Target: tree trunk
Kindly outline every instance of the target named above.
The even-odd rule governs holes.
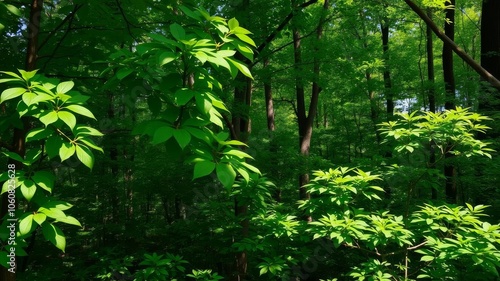
[[[426,29],[426,40],[427,62],[427,75],[428,89],[427,89],[429,105],[429,111],[435,113],[436,111],[435,90],[434,86],[435,82],[434,65],[433,42],[433,34],[431,29],[427,24]],[[429,169],[435,169],[436,156],[435,151],[433,147],[433,141],[430,141],[429,146]],[[431,199],[435,200],[438,196],[437,190],[431,186]],[[429,9],[427,13],[430,19],[432,16],[432,11]]]
[[[312,85],[311,97],[307,116],[306,114],[305,97],[304,82],[301,76],[302,55],[301,52],[301,39],[300,32],[296,24],[294,24],[293,31],[294,63],[296,74],[295,80],[297,105],[297,112],[299,132],[299,151],[305,162],[304,169],[299,177],[299,199],[308,199],[309,195],[304,186],[309,183],[308,161],[314,123],[314,119],[317,111],[319,96],[321,89],[318,82],[320,74],[319,47],[323,33],[323,28],[326,12],[329,6],[329,1],[325,0],[323,7],[323,12],[320,21],[316,30],[316,38],[314,54],[313,71],[314,77]],[[295,0],[292,0],[292,8],[296,7]],[[311,217],[305,218],[310,221]]]
[[[271,132],[275,130],[275,118],[273,102],[272,89],[271,78],[267,77],[264,82],[264,88],[265,98],[266,108],[267,126],[269,131]],[[264,67],[267,68],[269,67],[269,58],[266,58],[264,62]]]
[[[455,109],[455,81],[454,77],[453,56],[453,52],[452,47],[446,44],[443,44],[442,59],[445,88],[446,95],[445,100],[445,109],[449,110],[451,109]],[[444,28],[446,36],[452,40],[454,40],[455,14],[455,0],[450,0],[450,5],[453,5],[453,7],[446,10],[446,20]]]
[[[500,80],[500,1],[496,0],[483,0],[482,6],[481,29],[481,65],[496,78]],[[481,113],[491,117],[498,123],[500,108],[500,86],[495,87],[483,87],[483,90],[479,98],[479,109]],[[496,138],[500,136],[500,128],[493,128],[484,136],[480,136],[483,137]]]
[[[445,86],[445,109],[450,110],[455,109],[455,85],[453,61],[453,51],[450,45],[444,44],[442,54],[443,73]],[[446,198],[449,203],[457,203],[457,188],[455,180],[456,172],[455,166],[448,162],[451,161],[454,155],[446,151],[445,157],[447,161],[444,168],[445,180],[445,188]],[[455,14],[455,0],[451,0],[450,3],[453,7],[446,10],[446,20],[444,29],[445,31],[445,35],[453,41],[454,40]],[[447,151],[451,150],[451,146],[447,146]]]
[[[389,63],[389,21],[387,17],[383,17],[381,24],[382,44],[383,50],[384,70],[383,74],[385,94],[386,98],[387,116],[388,121],[393,119],[394,109],[394,104],[392,88],[392,84]]]

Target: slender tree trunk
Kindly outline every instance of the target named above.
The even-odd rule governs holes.
[[[382,45],[383,49],[384,69],[383,75],[384,81],[384,86],[386,99],[387,115],[387,119],[388,121],[393,119],[394,109],[394,103],[393,96],[392,83],[389,64],[389,22],[388,18],[384,17],[381,23]]]
[[[267,126],[269,131],[271,132],[275,130],[275,118],[273,102],[272,89],[271,78],[267,77],[264,82],[264,90],[265,96],[266,108]],[[264,67],[267,68],[269,67],[269,58],[265,58],[267,59],[264,62]]]
[[[246,143],[251,132],[251,121],[249,113],[252,97],[252,80],[239,73],[236,79],[236,84],[234,92],[234,109],[232,123],[233,131],[235,135],[235,138]],[[240,220],[241,232],[241,236],[234,240],[241,240],[248,236],[249,230],[249,222],[246,217],[248,212],[248,207],[246,204],[242,204],[240,198],[236,197],[234,200],[234,209],[235,217]],[[230,277],[232,281],[241,281],[246,280],[248,259],[247,254],[245,251],[236,253],[236,273]],[[242,0],[235,11],[236,16],[242,25],[248,25],[249,22],[248,11],[250,11],[250,0]],[[236,58],[243,61],[247,60],[238,53]]]
[[[453,51],[450,45],[443,44],[443,70],[445,93],[445,101],[444,108],[448,110],[455,109],[455,77],[453,69]],[[447,161],[444,167],[444,175],[446,179],[445,184],[445,188],[446,198],[449,203],[457,203],[457,188],[455,180],[456,174],[455,166],[451,162],[454,155],[446,151],[445,157]],[[454,7],[446,10],[446,18],[447,20],[444,25],[444,34],[453,41],[455,40],[455,0],[451,0],[450,3]],[[451,148],[449,144],[446,150],[449,151]]]
[[[443,69],[443,73],[445,85],[445,90],[446,94],[445,101],[445,109],[450,110],[455,108],[455,82],[454,75],[453,52],[451,46],[443,43],[442,59]],[[445,35],[452,40],[454,40],[455,18],[455,0],[450,0],[452,6],[453,4],[453,8],[447,9],[446,12],[446,20],[444,29],[445,31]]]
[[[426,29],[426,41],[427,63],[427,78],[428,86],[427,90],[429,105],[429,111],[435,113],[436,111],[435,84],[434,64],[433,41],[433,34],[431,29],[427,24]],[[435,151],[433,147],[433,141],[430,141],[429,146],[429,169],[435,169],[436,156]],[[431,186],[431,199],[435,200],[438,196],[437,190]],[[429,8],[427,15],[432,19],[432,12]]]
[[[372,122],[378,146],[380,146],[382,139],[379,131],[377,125],[379,122],[379,109],[377,103],[375,90],[374,92],[373,88],[373,84],[372,73],[368,68],[365,72],[365,77],[367,85],[367,93],[370,103],[370,118]],[[368,34],[365,23],[364,19],[366,18],[363,10],[360,10],[360,16],[362,23],[362,33],[363,31],[362,37],[356,32],[358,39],[362,41],[363,48],[368,51],[368,43],[366,38],[368,38]]]
[[[314,122],[314,118],[316,115],[319,97],[321,90],[318,82],[319,80],[320,69],[319,54],[319,46],[323,33],[323,22],[329,5],[329,1],[325,1],[323,6],[324,10],[316,31],[316,40],[315,55],[313,65],[313,69],[314,79],[312,85],[312,90],[308,113],[306,114],[305,97],[304,82],[300,74],[302,61],[301,46],[301,39],[300,32],[296,24],[294,25],[293,30],[294,64],[295,63],[296,76],[295,80],[297,105],[297,112],[299,132],[299,149],[300,153],[304,158],[305,164],[305,168],[299,177],[299,199],[306,199],[310,197],[304,186],[309,183],[308,163],[307,163],[310,150]],[[296,1],[292,0],[292,9],[296,7]],[[311,220],[310,216],[307,220]]]
[[[450,110],[455,109],[455,85],[453,59],[453,51],[450,45],[444,44],[442,54],[443,73],[445,86],[445,109]],[[447,160],[444,169],[445,179],[445,192],[448,203],[457,203],[457,188],[455,179],[456,175],[456,169],[453,164],[449,163],[455,155],[448,152],[444,155]],[[455,0],[450,0],[450,4],[454,7],[446,10],[446,20],[444,29],[445,31],[445,35],[453,41],[454,40],[455,14]],[[447,151],[451,150],[451,146],[447,146]]]

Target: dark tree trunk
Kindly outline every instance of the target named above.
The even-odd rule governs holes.
[[[455,108],[455,82],[454,75],[453,56],[453,52],[452,47],[446,44],[443,44],[442,59],[445,88],[446,95],[445,100],[445,109],[450,110]],[[453,5],[453,8],[447,9],[446,12],[446,18],[447,20],[444,27],[445,35],[452,40],[454,40],[455,14],[455,0],[449,0],[451,1],[450,5]]]
[[[450,110],[455,109],[455,85],[453,61],[453,51],[450,45],[445,44],[443,45],[442,56],[443,72],[445,87],[445,109]],[[457,188],[455,180],[456,170],[453,164],[449,163],[455,155],[452,154],[446,151],[445,157],[447,162],[444,167],[445,181],[445,190],[446,198],[449,203],[457,203]],[[446,11],[446,20],[444,28],[447,37],[454,41],[455,13],[455,0],[451,0],[449,4],[454,6]],[[448,145],[447,151],[448,151],[452,148]]]
[[[296,89],[297,111],[299,134],[299,152],[304,157],[305,165],[304,169],[299,177],[299,199],[308,199],[309,195],[304,187],[309,181],[308,165],[307,163],[309,155],[315,116],[317,111],[319,96],[321,89],[318,82],[320,73],[319,50],[319,46],[323,33],[323,22],[326,14],[324,11],[316,30],[316,40],[315,55],[313,65],[313,69],[314,79],[312,85],[312,92],[308,111],[306,115],[305,97],[304,82],[300,74],[302,61],[301,46],[301,39],[300,32],[295,24],[293,28],[293,37],[294,59],[296,74],[295,83]],[[329,5],[329,1],[325,1],[323,6],[325,12],[328,9]],[[295,1],[292,1],[292,8],[296,7]]]
[[[382,45],[383,49],[384,69],[383,75],[386,100],[387,114],[387,120],[392,120],[394,112],[394,102],[393,97],[392,84],[389,64],[389,25],[388,18],[384,18],[381,23]]]
[[[481,29],[481,65],[496,78],[500,80],[500,1],[496,0],[483,0],[482,6]],[[496,87],[489,87],[485,86],[479,98],[479,109],[481,113],[489,116],[495,119],[495,120],[498,125],[498,115],[500,111],[500,86]],[[492,128],[486,135],[480,137],[497,138],[500,136],[500,128]]]
[[[435,90],[434,86],[435,82],[434,65],[433,40],[433,34],[431,29],[427,24],[426,29],[426,36],[427,66],[427,75],[428,89],[427,89],[429,105],[429,111],[436,113],[436,107]],[[436,156],[435,151],[433,147],[433,141],[431,141],[429,145],[429,169],[435,169]],[[435,188],[431,187],[431,199],[435,200],[438,196],[438,192]],[[432,11],[428,10],[428,15],[431,19],[432,15]]]
[[[429,111],[436,113],[436,106],[435,89],[434,85],[435,81],[434,60],[433,45],[433,34],[431,29],[427,24],[426,29],[426,38],[427,64],[428,89],[427,91],[428,93]],[[433,13],[429,10],[427,14],[431,18]]]

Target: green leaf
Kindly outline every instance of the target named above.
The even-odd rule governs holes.
[[[66,109],[78,114],[94,119],[96,119],[92,112],[83,106],[74,104],[64,107],[66,108]]]
[[[79,141],[79,143],[81,143],[93,149],[102,152],[100,153],[104,153],[103,149],[95,144],[92,140],[93,139],[85,138],[80,138]]]
[[[157,128],[154,133],[152,141],[153,144],[158,144],[166,141],[172,137],[174,129],[172,127],[168,126],[163,126],[158,128]]]
[[[434,260],[434,257],[432,256],[421,256],[423,257],[419,260],[426,262],[428,262]]]
[[[226,155],[232,155],[241,158],[248,158],[253,159],[253,157],[246,153],[240,150],[236,149],[231,149],[224,152],[222,153]]]
[[[180,41],[185,39],[186,36],[185,31],[183,27],[176,23],[170,25],[170,31],[172,35],[175,39]]]
[[[218,163],[216,166],[216,173],[219,180],[225,188],[230,189],[233,185],[235,180],[236,174],[236,173],[232,167],[232,166],[226,163]]]
[[[80,145],[76,145],[76,150],[77,158],[86,166],[90,169],[94,168],[93,167],[94,161],[94,156],[91,150],[86,146]]]
[[[249,69],[242,63],[233,59],[229,58],[227,58],[227,61],[239,69],[241,73],[250,78],[253,79],[253,77]]]
[[[32,104],[36,104],[37,102],[38,95],[36,93],[30,92],[26,92],[22,95],[22,99],[24,103],[28,106],[31,106]]]
[[[66,93],[71,90],[74,86],[74,82],[70,81],[66,81],[57,85],[57,86],[56,90],[58,94],[62,94]]]
[[[183,11],[186,15],[198,21],[201,21],[201,17],[193,11],[192,11],[188,8],[182,5],[178,7],[180,8],[179,9]]]
[[[50,136],[51,136],[53,132],[51,129],[43,128],[35,128],[28,132],[28,133],[26,136],[26,142],[38,140],[46,139]]]
[[[10,88],[3,91],[0,97],[0,103],[2,103],[8,100],[13,99],[20,96],[26,92],[26,88],[16,87],[14,88]]]
[[[67,111],[58,111],[57,114],[58,118],[62,120],[63,122],[67,124],[70,129],[73,130],[76,124],[76,117],[71,113]]]
[[[49,157],[52,158],[57,156],[58,154],[59,156],[60,148],[63,144],[63,142],[62,138],[58,135],[56,135],[54,134],[49,137],[45,143],[46,151]]]
[[[239,28],[239,23],[236,18],[231,18],[228,22],[229,29],[232,31],[233,30],[237,28],[238,26]]]
[[[45,238],[56,246],[56,247],[64,252],[65,250],[66,244],[66,240],[64,235],[62,231],[56,226],[50,223],[46,222],[42,224],[42,231]]]
[[[24,162],[24,158],[23,158],[19,155],[17,153],[11,152],[2,152],[3,154],[12,159],[19,162]]]
[[[178,105],[181,106],[185,105],[194,97],[195,93],[194,91],[187,89],[181,89],[175,92],[175,100]]]
[[[38,171],[32,176],[32,180],[36,183],[35,184],[39,186],[45,190],[51,193],[52,192],[52,188],[54,185],[55,179],[55,175],[52,173],[48,171]]]
[[[81,227],[81,223],[75,218],[71,216],[67,216],[63,218],[59,218],[55,221],[57,222],[61,222],[64,223]]]
[[[45,126],[47,126],[55,122],[59,119],[58,114],[56,111],[45,111],[39,119]]]
[[[24,80],[28,81],[29,80],[35,76],[38,70],[29,71],[29,72],[22,70],[18,69],[19,72]]]
[[[40,207],[38,210],[39,213],[43,213],[44,214],[48,217],[55,219],[60,219],[66,217],[65,213],[60,209],[52,207],[50,208]]]
[[[212,173],[216,166],[216,164],[212,162],[208,161],[203,161],[201,162],[197,162],[194,166],[193,180],[198,178],[203,177]]]
[[[33,223],[32,225],[33,219],[33,214],[31,214],[27,216],[19,221],[19,231],[22,236],[29,234],[32,231],[33,227]]]
[[[11,4],[4,4],[4,5],[10,13],[11,13],[19,17],[23,16],[22,15],[21,11],[15,6]],[[34,72],[36,73],[36,69]]]
[[[88,136],[96,136],[100,137],[104,135],[99,131],[98,130],[91,127],[85,126],[77,126],[74,130],[75,136],[85,135]]]
[[[61,163],[62,162],[69,158],[74,154],[76,149],[74,144],[65,142],[64,144],[63,142],[59,149],[59,155],[61,159]]]
[[[37,213],[33,215],[33,219],[37,224],[41,226],[45,221],[47,217],[45,214],[41,213]]]
[[[21,191],[24,198],[29,202],[32,198],[34,195],[36,191],[36,186],[32,180],[24,180],[21,185],[20,188]]]
[[[176,140],[183,150],[187,145],[188,145],[191,140],[191,136],[190,133],[183,129],[173,130],[173,135]]]
[[[22,82],[24,80],[19,75],[13,72],[4,71],[0,71],[0,73],[3,73],[8,75],[17,79],[17,80]]]
[[[162,66],[171,62],[175,60],[179,57],[176,53],[167,51],[162,53],[161,53],[159,57],[159,66]]]
[[[122,80],[133,72],[133,70],[128,68],[121,68],[121,69],[117,71],[116,76],[119,80]]]
[[[255,47],[256,47],[256,45],[254,41],[248,36],[246,34],[238,33],[236,34],[235,34],[240,40],[246,43]]]

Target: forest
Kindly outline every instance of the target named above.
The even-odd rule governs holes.
[[[500,0],[7,0],[0,0],[0,173],[0,281],[28,280],[43,281],[73,280],[230,281],[393,281],[427,280],[500,281]]]

